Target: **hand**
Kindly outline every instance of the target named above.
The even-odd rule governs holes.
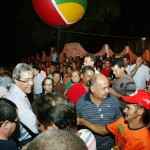
[[[144,90],[149,93],[150,93],[150,84],[149,86],[148,84]]]
[[[113,88],[109,87],[109,92],[115,95],[115,90]]]
[[[81,118],[77,117],[77,125],[80,125],[81,123]]]
[[[136,62],[137,67],[140,67],[143,61],[144,60],[140,57],[137,57]]]

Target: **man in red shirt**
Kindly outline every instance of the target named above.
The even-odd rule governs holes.
[[[150,124],[150,94],[144,90],[138,90],[133,94],[129,96],[124,96],[120,97],[127,103],[126,109],[125,107],[124,112],[125,116],[119,119],[113,123],[109,124],[106,126],[102,126],[91,123],[83,119],[78,118],[78,124],[82,124],[90,129],[95,132],[102,135],[108,134],[110,132],[114,134],[115,136],[115,144],[114,148],[118,149],[119,150],[149,150],[150,146],[150,133],[148,129],[148,125]]]
[[[106,60],[104,64],[105,66],[106,67],[101,69],[101,73],[105,75],[107,77],[109,77],[112,70],[110,66],[110,61],[108,60]]]
[[[95,71],[93,67],[89,66],[84,66],[86,67],[83,67],[81,74],[81,81],[78,83],[70,87],[66,95],[67,99],[68,98],[76,105],[77,102],[79,98],[83,95],[89,90],[89,86],[88,82],[95,73]]]

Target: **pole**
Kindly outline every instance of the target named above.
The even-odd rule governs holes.
[[[59,44],[60,40],[60,28],[59,26],[58,31],[57,44],[57,49],[58,61],[59,63],[59,48],[60,42]]]

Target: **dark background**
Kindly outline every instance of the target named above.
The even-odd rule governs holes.
[[[136,53],[138,51],[142,48],[139,44],[139,47],[135,49],[133,42],[138,41],[140,42],[142,37],[146,37],[146,39],[149,39],[150,31],[150,1],[146,0],[113,0],[113,2],[117,3],[118,7],[111,5],[112,0],[96,0],[98,1],[89,0],[88,7],[86,14],[81,21],[77,22],[74,26],[69,29],[63,29],[60,33],[60,40],[58,41],[58,29],[46,26],[39,18],[35,13],[32,5],[31,0],[16,0],[14,1],[2,1],[1,24],[1,40],[0,49],[1,47],[0,65],[16,63],[23,57],[27,57],[43,50],[49,51],[51,46],[54,46],[58,48],[60,53],[63,48],[64,44],[68,42],[80,42],[83,47],[88,51],[92,53],[95,53],[100,50],[103,44],[109,44],[113,50],[117,52],[121,50],[126,45],[132,46]],[[109,11],[103,16],[99,15],[99,10],[107,7],[107,3],[113,11]],[[112,15],[115,9],[118,11],[117,15]],[[95,20],[96,16],[97,15],[98,20]],[[59,41],[59,49],[58,47],[58,43]],[[148,41],[146,45],[149,45]]]

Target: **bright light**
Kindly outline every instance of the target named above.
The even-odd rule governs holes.
[[[142,39],[143,41],[147,39],[145,38],[144,36]]]

